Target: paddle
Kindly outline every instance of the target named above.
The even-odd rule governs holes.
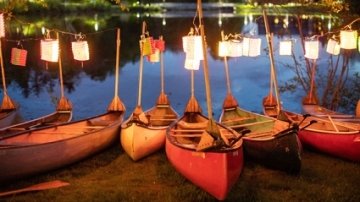
[[[16,194],[26,192],[35,191],[39,191],[44,190],[57,188],[70,185],[70,183],[58,180],[53,180],[55,181],[51,181],[37,184],[33,185],[23,188],[10,191],[2,192],[0,193],[0,197],[3,196],[13,195]]]

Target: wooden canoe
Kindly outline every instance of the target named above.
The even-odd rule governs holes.
[[[107,113],[93,117],[77,121],[26,131],[10,137],[0,137],[0,157],[1,161],[0,172],[0,182],[12,180],[44,172],[70,164],[85,158],[111,145],[117,140],[120,128],[123,118],[123,112],[107,112]]]
[[[2,128],[12,125],[16,117],[18,111],[17,107],[13,109],[0,109],[0,128]]]
[[[290,127],[288,123],[278,120],[274,118],[247,111],[238,107],[229,108],[223,109],[220,118],[221,123],[234,129],[240,132],[246,128],[252,132],[246,134],[243,138],[245,158],[248,158],[257,162],[270,168],[276,169],[295,174],[299,173],[301,166],[301,155],[302,149],[301,144],[297,136],[297,128]]]
[[[72,117],[72,112],[71,110],[67,110],[65,111],[56,111],[50,114],[34,119],[20,123],[8,126],[0,129],[0,136],[10,136],[18,133],[22,133],[24,131],[43,127],[55,125],[68,122],[71,121]]]
[[[157,105],[150,109],[145,112],[143,112],[137,107],[134,112],[121,126],[121,133],[120,138],[122,147],[132,160],[136,161],[141,159],[147,156],[164,147],[165,143],[165,137],[167,128],[171,123],[177,119],[178,115],[175,111],[171,106],[167,104],[168,105]]]
[[[198,186],[219,200],[224,200],[233,185],[234,185],[241,173],[243,168],[243,155],[242,140],[237,132],[225,126],[218,124],[217,125],[221,134],[227,137],[229,140],[234,139],[235,141],[231,147],[223,147],[202,151],[197,151],[197,148],[201,139],[202,134],[205,130],[208,123],[209,119],[200,113],[195,113],[187,113],[168,127],[166,139],[166,154],[168,159],[178,172],[194,184]]]
[[[310,121],[314,120],[317,122],[298,132],[300,141],[305,145],[313,148],[319,151],[335,156],[345,159],[357,162],[360,162],[360,134],[359,130],[341,122],[337,122],[330,119],[328,120],[321,118],[310,116],[304,120],[300,126],[300,128],[310,123]],[[304,116],[291,112],[282,110],[279,118],[296,123],[300,123]]]

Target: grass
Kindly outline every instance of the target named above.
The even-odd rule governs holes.
[[[5,185],[0,185],[0,191],[15,189],[46,181],[57,180],[62,180],[70,183],[70,186],[49,190],[15,195],[0,199],[6,201],[127,201],[216,201],[213,197],[203,191],[181,176],[167,160],[164,149],[138,162],[133,162],[117,144],[110,148],[92,157],[67,167]],[[271,170],[251,162],[246,162],[242,174],[228,196],[227,201],[356,201],[360,201],[360,191],[359,187],[360,177],[360,164],[345,161],[311,151],[305,150],[302,156],[302,169],[299,175],[289,175],[280,171]]]

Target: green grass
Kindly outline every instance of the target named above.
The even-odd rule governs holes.
[[[70,186],[49,190],[16,195],[0,199],[6,201],[137,201],[216,201],[213,197],[192,184],[180,175],[167,160],[165,152],[162,150],[138,162],[134,162],[121,150],[119,145],[116,145],[88,159],[61,169],[27,179],[17,181],[0,187],[0,191],[20,188],[38,183],[57,179],[69,182]],[[299,175],[289,175],[280,171],[271,170],[251,162],[246,162],[242,174],[228,196],[227,201],[329,201],[360,201],[360,164],[345,161],[311,151],[305,150],[302,156],[302,169]]]

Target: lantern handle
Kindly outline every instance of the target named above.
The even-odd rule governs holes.
[[[75,34],[75,40],[77,41],[81,41],[86,38],[86,35],[80,32],[78,33],[80,34]]]

